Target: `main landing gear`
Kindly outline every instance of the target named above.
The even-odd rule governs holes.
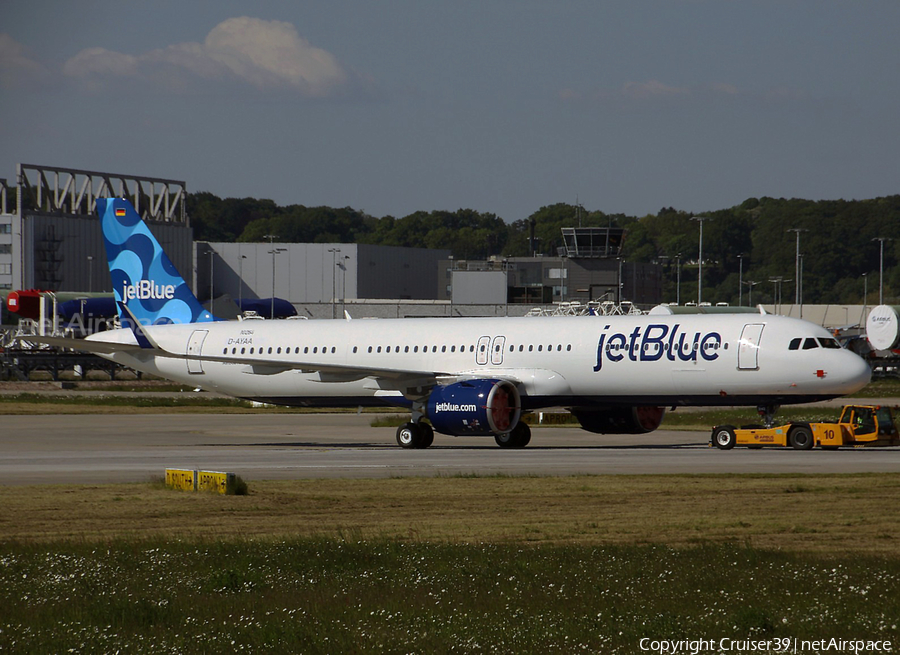
[[[434,433],[433,428],[428,424],[422,421],[415,423],[411,422],[401,425],[398,429],[396,435],[397,442],[402,448],[411,449],[423,449],[428,447],[433,443],[434,437]]]
[[[510,432],[501,434],[495,435],[495,442],[502,448],[524,448],[530,442],[531,436],[531,431],[529,426],[520,420]]]
[[[397,429],[396,438],[398,445],[406,449],[424,449],[432,445],[434,438],[434,431],[431,425],[422,421],[417,422],[409,422],[402,425]],[[524,448],[530,442],[531,436],[530,426],[520,420],[510,432],[501,434],[495,435],[495,442],[502,448]]]

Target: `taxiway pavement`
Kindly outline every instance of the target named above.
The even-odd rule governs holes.
[[[235,472],[247,480],[317,478],[506,474],[511,475],[763,473],[831,473],[900,472],[900,448],[794,451],[789,449],[735,450],[722,451],[708,446],[709,433],[660,430],[647,435],[598,436],[573,427],[535,427],[530,446],[520,450],[499,449],[490,437],[449,437],[437,434],[433,446],[424,450],[403,450],[396,445],[394,428],[371,428],[372,414],[137,414],[133,415],[80,415],[0,416],[0,485],[140,482],[164,475],[165,468],[184,468]]]

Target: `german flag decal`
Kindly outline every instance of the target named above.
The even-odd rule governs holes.
[[[116,208],[115,213],[116,217],[122,217],[126,216],[126,209],[124,208]]]

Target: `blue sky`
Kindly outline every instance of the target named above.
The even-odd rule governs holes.
[[[176,2],[5,0],[0,25],[0,176],[13,180],[18,162],[187,180],[188,190],[273,199],[280,204],[351,206],[377,216],[402,216],[417,210],[472,208],[516,221],[551,203],[581,201],[588,209],[642,215],[669,206],[697,213],[738,204],[748,197],[868,198],[897,193],[900,149],[900,50],[896,35],[900,10],[898,2],[636,0],[617,2],[454,1]]]

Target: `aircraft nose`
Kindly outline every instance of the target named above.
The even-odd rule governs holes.
[[[841,376],[848,388],[847,393],[851,393],[863,388],[871,381],[872,371],[867,362],[856,354],[851,352],[847,352],[847,362],[842,368]]]

